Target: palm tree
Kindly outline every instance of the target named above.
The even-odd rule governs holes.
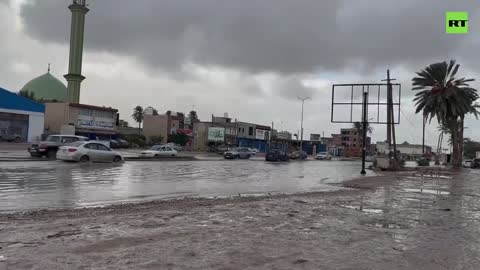
[[[189,117],[190,118],[192,123],[197,122],[198,122],[198,117],[196,111],[192,110],[191,112],[190,110]]]
[[[359,122],[354,122],[353,124],[353,128],[357,129],[361,136],[363,136],[363,123]],[[367,133],[370,134],[373,132],[373,127],[370,126],[370,123],[367,122]]]
[[[451,60],[448,64],[446,61],[429,65],[423,70],[416,73],[419,76],[412,79],[413,86],[412,90],[421,90],[415,95],[416,109],[416,113],[422,112],[424,119],[431,121],[433,117],[437,118],[438,124],[447,126],[451,137],[453,153],[452,154],[452,165],[457,168],[461,167],[462,163],[463,144],[464,122],[465,115],[472,113],[476,118],[478,115],[478,106],[474,103],[479,97],[476,89],[469,87],[469,83],[475,79],[455,78],[460,66],[459,64],[455,64],[455,60]]]
[[[141,125],[142,121],[143,123],[144,115],[144,111],[142,107],[143,106],[136,105],[138,106],[134,107],[132,117],[139,125],[139,131],[141,127]]]

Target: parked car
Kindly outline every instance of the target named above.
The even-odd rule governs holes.
[[[225,152],[223,156],[224,156],[225,159],[248,159],[252,156],[252,152],[248,149],[250,148],[242,147],[234,147]]]
[[[295,151],[289,154],[289,156],[290,159],[302,159],[302,160],[307,158],[307,153],[304,151]]]
[[[120,139],[118,141],[120,145],[121,148],[128,148],[129,146],[129,144],[126,140]]]
[[[467,168],[471,168],[472,166],[472,160],[468,159],[466,160],[464,160],[463,163],[463,167]]]
[[[222,155],[227,151],[229,150],[229,147],[224,145],[220,146],[217,146],[214,150],[217,154]]]
[[[476,159],[478,158],[474,159],[473,160],[471,164],[471,168],[475,168],[476,169],[480,168],[480,159]]]
[[[57,159],[65,161],[86,162],[112,162],[117,163],[123,161],[123,158],[121,154],[113,150],[107,146],[101,143],[96,142],[84,141],[78,141],[59,147],[57,154]]]
[[[272,150],[271,150],[266,154],[265,159],[267,161],[275,161],[273,162],[280,161],[288,161],[289,159],[288,154],[280,150],[274,149]]]
[[[11,134],[7,132],[4,130],[0,130],[0,141],[14,142],[18,142],[16,143],[23,141],[22,136],[17,134]]]
[[[114,149],[122,147],[120,145],[120,142],[116,140],[113,140],[113,139],[109,141],[110,145],[110,148]]]
[[[56,157],[57,151],[61,146],[71,143],[79,141],[90,141],[87,137],[71,135],[49,135],[45,141],[41,141],[37,143],[32,144],[28,149],[28,151],[32,157],[40,157],[45,156],[51,159],[53,159]]]
[[[250,150],[251,156],[257,156],[255,155],[261,151],[255,148],[248,148],[249,152]]]
[[[178,152],[174,149],[171,147],[167,145],[154,145],[156,146],[152,146],[149,150],[143,151],[140,154],[141,157],[164,157],[168,156],[169,157],[173,156],[177,156]]]
[[[331,160],[332,158],[332,156],[327,152],[320,152],[316,155],[316,159],[319,160]]]
[[[169,146],[175,150],[179,152],[182,151],[183,151],[183,147],[177,144],[173,143],[167,143],[166,146]]]

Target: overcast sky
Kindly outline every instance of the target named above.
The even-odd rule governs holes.
[[[293,0],[91,0],[86,20],[83,74],[86,78],[82,84],[81,103],[118,107],[122,118],[133,124],[130,114],[135,105],[152,106],[163,112],[168,110],[188,112],[194,107],[202,120],[209,120],[212,114],[221,115],[225,112],[241,121],[270,125],[273,120],[275,127],[295,132],[300,128],[300,103],[295,97],[312,97],[305,104],[305,139],[312,133],[331,134],[348,125],[330,123],[331,84],[336,83],[378,83],[386,77],[386,68],[402,85],[402,104],[401,123],[397,128],[398,142],[421,143],[421,117],[414,114],[413,95],[411,88],[411,79],[417,71],[434,62],[455,59],[461,64],[461,75],[479,79],[480,61],[477,53],[480,43],[480,36],[475,26],[479,25],[480,7],[475,1],[467,0],[356,0],[343,1]],[[67,72],[70,17],[67,0],[0,0],[2,44],[0,48],[0,86],[15,92],[31,79],[46,72],[48,62],[52,64],[52,73],[66,83],[62,76]],[[445,35],[445,11],[469,11],[469,35]],[[480,126],[476,120],[468,118],[466,136],[480,141]],[[434,145],[438,137],[435,121],[427,129],[427,143]],[[374,140],[385,140],[385,126],[374,125]],[[479,82],[474,82],[472,86],[479,88]]]

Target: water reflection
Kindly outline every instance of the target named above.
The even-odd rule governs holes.
[[[327,184],[342,182],[357,176],[360,169],[360,163],[352,162],[326,162],[316,161],[281,163],[270,163],[262,161],[244,160],[220,161],[172,162],[128,162],[120,165],[104,164],[80,164],[57,162],[18,162],[4,163],[0,168],[0,211],[25,210],[43,208],[70,207],[78,207],[148,199],[169,198],[188,196],[227,196],[239,194],[251,194],[283,192],[325,191],[339,188]]]

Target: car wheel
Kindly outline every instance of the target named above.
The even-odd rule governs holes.
[[[31,157],[41,157],[41,155],[36,153],[30,153]]]
[[[239,159],[240,159],[240,155],[238,155],[234,158]]]
[[[19,143],[21,142],[21,138],[17,137],[18,138],[15,138],[14,142]]]
[[[155,154],[154,157],[156,157],[156,158],[160,156],[157,154]]]
[[[47,154],[47,158],[51,159],[55,159],[56,157],[56,150],[48,150]]]
[[[122,158],[119,156],[115,156],[113,160],[114,163],[117,163],[122,161]]]
[[[89,162],[89,160],[90,160],[88,156],[85,155],[80,158],[80,162],[85,163],[85,162]]]

